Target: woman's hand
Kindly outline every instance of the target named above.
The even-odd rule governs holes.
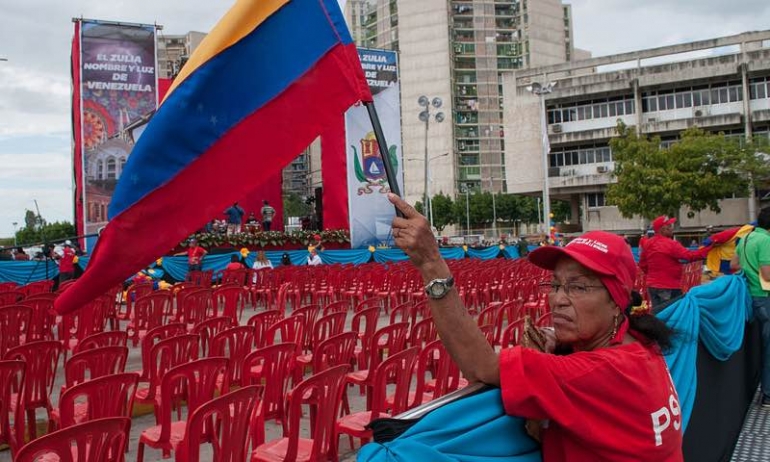
[[[395,207],[402,212],[403,216],[394,218],[392,225],[395,244],[409,256],[413,264],[419,269],[424,270],[428,267],[442,260],[435,237],[426,218],[420,214],[410,205],[394,194],[390,193],[387,197]]]

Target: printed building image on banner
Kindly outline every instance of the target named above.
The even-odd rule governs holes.
[[[78,232],[88,235],[95,233],[107,223],[107,208],[118,180],[133,147],[144,126],[157,107],[156,42],[156,27],[152,25],[129,25],[83,20],[77,24],[79,35],[79,72],[74,73],[74,84],[80,96],[80,114],[75,114],[75,120],[80,122],[80,137],[76,136],[75,157],[80,156],[80,169],[76,168],[80,173],[78,193],[82,195],[80,201],[82,212],[78,214]],[[94,239],[88,239],[87,247],[91,249]]]
[[[366,108],[362,106],[353,107],[346,114],[346,133],[348,185],[351,247],[355,248],[383,244],[392,244],[391,222],[395,214],[394,209],[385,196],[390,191],[383,162],[383,156],[388,156],[391,161],[400,189],[403,190],[403,159],[401,141],[400,88],[398,78],[397,54],[388,50],[358,49],[359,57],[369,85],[389,149],[387,153],[380,152]]]

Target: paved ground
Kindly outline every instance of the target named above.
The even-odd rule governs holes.
[[[763,462],[770,461],[770,410],[760,408],[760,397],[761,393],[758,391],[752,404],[747,413],[742,430],[731,460],[733,462]]]

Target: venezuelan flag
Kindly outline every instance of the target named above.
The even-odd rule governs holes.
[[[110,222],[102,233],[83,276],[56,301],[58,313],[73,311],[98,296],[170,250],[188,235],[285,166],[313,141],[331,121],[339,117],[353,104],[372,99],[353,43],[336,0],[239,0],[200,45],[183,69],[129,157],[109,207]]]

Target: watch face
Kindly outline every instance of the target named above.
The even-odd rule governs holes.
[[[439,296],[443,294],[446,289],[446,288],[445,284],[436,282],[437,283],[432,284],[430,288],[430,291],[433,296]]]

